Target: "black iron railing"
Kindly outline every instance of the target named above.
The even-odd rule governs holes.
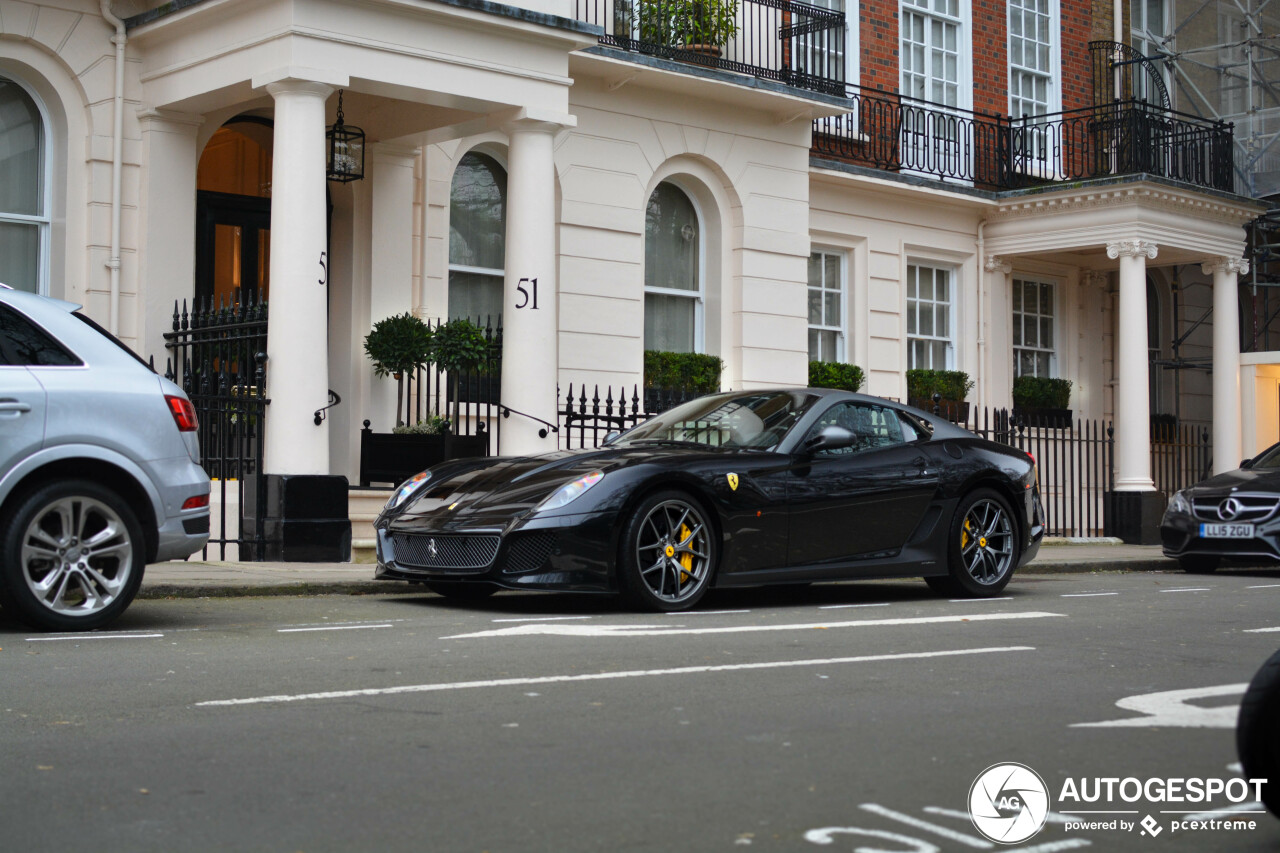
[[[585,384],[576,387],[571,384],[557,405],[559,424],[559,444],[561,449],[588,449],[600,446],[610,433],[623,431],[666,410],[701,396],[701,392],[668,388],[640,388],[637,384],[629,389],[605,386],[602,394],[600,385],[593,386],[590,392]]]
[[[189,311],[185,301],[174,310],[172,331],[163,334],[169,351],[165,375],[184,389],[196,409],[202,466],[214,482],[210,542],[218,559],[252,560],[264,550],[263,525],[245,517],[245,513],[265,507],[265,479],[259,476],[263,457],[265,412],[269,401],[265,395],[265,376],[267,329],[267,304],[248,297],[226,302],[200,301]],[[247,483],[252,483],[258,495],[246,495]]]
[[[1225,191],[1233,190],[1231,125],[1158,108],[1140,100],[1122,101],[1046,115],[1015,118],[943,106],[892,93],[868,92],[850,85],[846,94],[852,110],[845,115],[815,119],[811,149],[816,155],[880,169],[999,190],[1120,175],[1149,174]]]
[[[578,0],[577,18],[604,28],[600,43],[648,55],[774,80],[793,86],[837,95],[844,93],[845,43],[845,14],[792,0]]]

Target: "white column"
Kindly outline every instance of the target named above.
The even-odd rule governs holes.
[[[1202,265],[1203,273],[1213,275],[1213,368],[1212,381],[1213,403],[1213,474],[1236,469],[1241,459],[1240,337],[1238,291],[1238,274],[1248,273],[1248,262],[1242,259],[1222,257],[1215,263]]]
[[[507,202],[503,320],[502,403],[515,411],[501,423],[501,452],[505,455],[535,454],[557,450],[557,437],[548,431],[546,438],[538,435],[547,426],[527,416],[556,424],[558,308],[553,141],[560,124],[525,119],[505,126],[510,139]]]
[[[195,264],[197,132],[204,119],[200,116],[169,111],[140,110],[138,114],[143,149],[139,206],[146,212],[140,226],[138,254],[139,307],[137,321],[137,346],[143,356],[154,356],[157,370],[163,374],[168,353],[164,346],[163,333],[171,331],[175,302],[193,305]]]
[[[1153,491],[1155,487],[1151,477],[1146,285],[1146,259],[1155,259],[1158,249],[1155,243],[1139,240],[1126,240],[1107,244],[1108,257],[1120,259],[1119,276],[1119,292],[1117,389],[1115,396],[1115,491]]]
[[[265,472],[272,474],[328,474],[330,462],[328,420],[316,426],[312,413],[328,403],[327,296],[325,134],[325,104],[334,87],[320,83],[286,79],[266,86],[275,101],[272,189],[267,385]]]
[[[996,350],[991,339],[1011,341],[1010,326],[1013,320],[1009,300],[1011,289],[1010,277],[1013,266],[1005,259],[989,254],[983,261],[984,276],[978,291],[979,313],[977,397],[980,410],[993,405],[991,389],[1001,387],[1012,388],[1012,373],[1009,366],[1014,364],[1011,348]],[[989,354],[993,351],[1005,353],[999,369],[995,367]],[[995,335],[997,322],[1002,335]],[[1000,401],[1008,401],[1008,396],[1002,396]]]
[[[413,224],[414,164],[418,149],[382,143],[367,146],[367,182],[371,195],[371,230],[368,254],[370,269],[370,310],[371,324],[392,316],[413,311]],[[395,425],[397,382],[393,377],[374,378],[371,363],[366,361],[367,375],[371,384],[369,413],[361,416],[372,418],[374,431],[387,432]],[[356,335],[359,350],[363,355],[363,340],[369,329],[365,329]],[[407,411],[401,414],[406,423],[413,422]]]

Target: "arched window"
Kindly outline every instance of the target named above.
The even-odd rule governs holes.
[[[499,323],[503,304],[507,175],[505,169],[491,156],[473,151],[463,156],[455,171],[451,187],[450,221],[448,314],[450,318],[468,318],[483,325]]]
[[[688,195],[672,183],[663,182],[655,189],[647,204],[645,240],[645,306],[644,345],[646,350],[682,352],[700,352],[703,346],[702,321],[703,297],[701,239],[701,225],[696,208]]]
[[[45,121],[40,107],[29,92],[14,80],[0,76],[0,281],[18,289],[34,292],[46,292],[48,287],[49,203]]]

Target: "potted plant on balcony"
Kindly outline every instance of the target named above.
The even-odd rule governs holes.
[[[1029,376],[1021,376],[1014,379],[1012,395],[1014,404],[1014,415],[1029,426],[1053,429],[1066,429],[1071,427],[1072,412],[1069,407],[1072,381],[1064,379]]]
[[[863,371],[856,365],[833,362],[809,361],[808,386],[816,388],[828,388],[856,392],[863,385],[865,378]]]
[[[974,385],[967,373],[961,371],[913,369],[906,372],[909,405],[932,413],[935,407],[934,394],[941,395],[937,404],[941,415],[954,422],[963,423],[968,421],[969,405],[965,398]]]
[[[718,357],[704,354],[661,351],[644,351],[644,379],[645,411],[649,413],[661,412],[673,406],[702,395],[719,391],[723,361]]]
[[[737,14],[738,6],[737,0],[641,0],[638,17],[640,41],[661,46],[676,47],[697,55],[715,58],[720,57],[722,46],[738,34]]]

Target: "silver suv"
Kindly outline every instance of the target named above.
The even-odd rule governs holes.
[[[155,372],[128,348],[76,309],[80,306],[0,286],[0,607],[31,625],[45,630],[72,631],[101,627],[119,615],[137,594],[146,563],[188,557],[208,541],[210,480],[199,464],[196,411],[182,390]]]

